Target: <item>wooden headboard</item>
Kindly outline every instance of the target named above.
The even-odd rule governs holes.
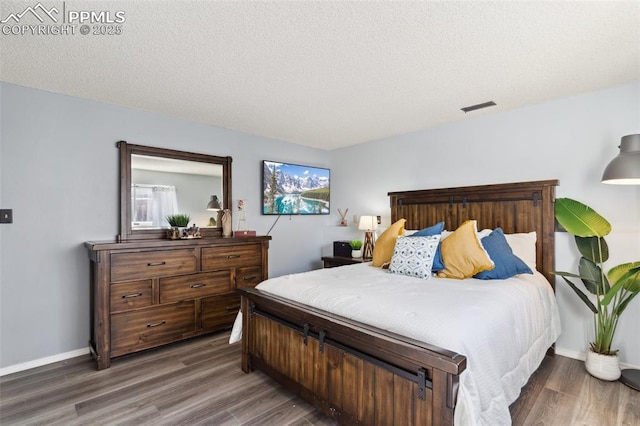
[[[522,233],[536,231],[537,235],[536,253],[537,269],[545,276],[553,287],[555,278],[551,273],[554,269],[554,230],[555,224],[554,211],[555,189],[559,180],[545,180],[528,182],[436,189],[395,192],[389,192],[392,223],[402,218],[406,219],[405,229],[422,229],[441,221],[445,221],[445,229],[454,230],[466,220],[471,219],[477,220],[478,229],[501,227],[505,233]]]

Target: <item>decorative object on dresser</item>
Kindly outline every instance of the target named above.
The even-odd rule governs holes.
[[[259,288],[242,290],[242,368],[246,373],[258,368],[341,423],[384,424],[425,424],[452,425],[457,404],[462,406],[459,389],[467,363],[465,355],[424,341],[400,335],[362,321],[352,319],[271,293]],[[526,252],[534,259],[534,266],[546,279],[536,278],[549,288],[543,292],[552,300],[554,257],[554,221],[553,208],[556,180],[398,192],[390,192],[392,223],[406,224],[407,229],[421,229],[443,221],[453,230],[469,219],[475,219],[479,229],[502,227],[505,234],[535,235]],[[321,281],[339,285],[332,277],[345,275],[318,270],[310,273]],[[536,356],[544,356],[550,336],[546,336],[543,344],[536,348]],[[363,268],[386,275],[381,269],[359,265]],[[398,312],[384,310],[384,317],[392,316]],[[481,360],[472,370],[484,370]],[[324,257],[325,265],[338,259]],[[559,333],[558,325],[554,323],[554,332]],[[502,404],[502,412],[509,410]],[[416,280],[410,276],[401,279]]]
[[[218,222],[222,229],[222,237],[232,237],[232,218],[230,209],[225,209],[220,211],[221,215]]]
[[[621,373],[618,360],[617,350],[611,348],[618,321],[630,302],[640,291],[640,261],[631,262],[615,266],[605,275],[604,264],[609,258],[609,249],[604,237],[610,233],[611,225],[606,219],[589,207],[575,200],[567,198],[558,198],[555,204],[555,217],[559,224],[569,233],[574,236],[578,250],[582,256],[579,260],[578,275],[567,272],[556,272],[574,291],[583,302],[594,314],[594,338],[587,352],[586,369],[592,375],[603,380],[617,380]],[[579,289],[569,278],[579,278],[588,292],[595,296],[595,304],[591,301],[589,296]]]
[[[192,238],[196,236],[196,231],[187,232],[187,228],[191,217],[187,214],[174,214],[166,217],[166,221],[170,224],[170,228],[167,232],[168,239],[177,239],[186,238],[190,235],[192,235]],[[197,233],[199,239],[199,230]],[[195,228],[195,224],[194,226],[191,228]]]
[[[120,232],[114,241],[84,243],[90,257],[91,305],[91,333],[90,348],[100,370],[109,367],[112,358],[222,329],[230,328],[236,315],[240,300],[236,287],[251,287],[268,278],[268,236],[256,236],[239,239],[233,238],[221,238],[227,228],[199,228],[196,223],[181,231],[177,240],[167,241],[167,224],[141,228],[132,223],[133,216],[153,206],[132,197],[132,178],[146,175],[139,170],[152,170],[167,179],[186,182],[177,192],[186,193],[191,192],[190,200],[201,200],[211,193],[222,194],[222,201],[213,195],[209,206],[229,212],[231,196],[231,157],[222,157],[135,145],[120,140],[117,145],[120,150]],[[190,220],[195,221],[195,215],[176,215],[177,208],[166,216],[172,225],[188,225]],[[171,178],[172,173],[198,175],[192,180]],[[230,236],[231,222],[230,215],[227,223]],[[194,209],[203,211],[199,201]],[[202,188],[203,193],[193,193],[196,188]],[[201,217],[207,221],[208,214]]]
[[[373,256],[373,252],[375,241],[375,236],[374,232],[378,227],[377,218],[374,216],[361,216],[359,222],[359,230],[365,231],[364,236],[363,254],[362,255],[364,260],[371,260]]]
[[[238,218],[237,227],[234,236],[241,237],[256,236],[256,231],[252,230],[249,230],[245,227],[247,226],[246,209],[247,208],[245,200],[238,200],[237,203],[238,214]]]

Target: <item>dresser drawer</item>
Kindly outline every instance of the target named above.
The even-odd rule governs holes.
[[[219,269],[261,265],[261,246],[258,244],[245,244],[245,245],[214,247],[202,248],[202,270],[212,270]]]
[[[160,279],[160,304],[212,295],[231,292],[233,288],[233,284],[231,280],[231,275],[229,270],[204,273],[200,273]]]
[[[236,287],[254,287],[262,281],[262,268],[259,266],[255,267],[251,267],[239,268],[236,271]]]
[[[115,312],[128,310],[152,305],[152,285],[151,280],[140,280],[138,281],[112,284],[110,288],[110,311]]]
[[[123,253],[116,253],[111,255],[111,281],[113,282],[134,280],[138,279],[191,273],[196,272],[197,264],[197,259],[195,255],[195,249],[180,249],[176,250],[165,250],[149,252]]]
[[[201,299],[201,310],[202,328],[205,330],[212,330],[232,326],[235,319],[240,308],[240,296],[235,294],[231,294],[229,295],[205,298]]]
[[[164,306],[150,307],[128,312],[119,313],[111,315],[111,357],[117,356],[174,341],[193,334],[195,330],[195,301],[187,301]]]

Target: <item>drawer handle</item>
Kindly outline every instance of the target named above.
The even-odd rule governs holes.
[[[248,276],[244,276],[243,275],[242,280],[252,280],[256,278],[258,276],[254,275],[250,275]]]
[[[147,328],[151,328],[161,326],[166,324],[166,320],[163,320],[163,321],[156,323],[149,323],[147,324]]]
[[[240,305],[235,305],[231,306],[227,306],[226,309],[228,311],[235,311],[239,309],[240,309]]]
[[[238,258],[241,256],[239,255],[227,255],[226,258],[229,259]]]
[[[124,299],[130,298],[134,298],[142,296],[143,293],[141,292],[137,292],[137,293],[122,295],[121,297]]]
[[[191,283],[190,288],[201,288],[206,287],[206,284],[204,283],[201,283],[197,284],[192,284]]]
[[[164,261],[161,262],[149,263],[148,262],[147,266],[162,266],[166,264],[166,262]]]

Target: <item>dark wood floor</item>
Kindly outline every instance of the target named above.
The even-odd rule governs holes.
[[[326,425],[335,423],[316,412],[314,408],[281,388],[275,382],[258,372],[246,375],[240,371],[240,345],[227,345],[228,332],[184,342],[114,360],[110,369],[97,371],[89,355],[5,376],[0,379],[0,425],[38,424],[43,425],[109,424],[156,425]],[[584,370],[583,362],[557,356],[545,360],[511,408],[513,425],[640,425],[640,394],[618,382],[608,383],[590,377]]]

